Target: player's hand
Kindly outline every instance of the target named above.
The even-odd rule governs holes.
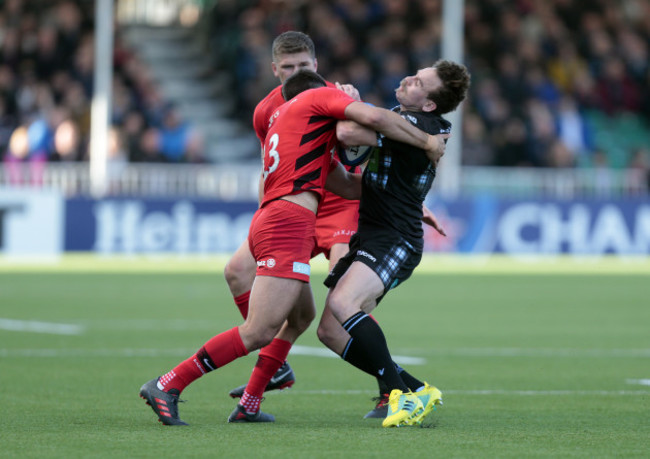
[[[360,95],[359,92],[353,85],[349,84],[343,84],[343,85],[338,82],[335,82],[335,84],[336,88],[344,92],[357,101],[361,101]]]
[[[422,206],[423,212],[422,222],[432,227],[440,234],[446,238],[446,233],[444,229],[438,222],[433,212],[424,205]]]
[[[431,134],[427,140],[427,148],[425,149],[427,156],[433,165],[436,167],[440,159],[444,154],[446,145],[446,141],[450,136],[450,134],[439,134],[432,136]]]

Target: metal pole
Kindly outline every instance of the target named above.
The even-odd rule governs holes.
[[[436,182],[442,195],[453,197],[459,195],[461,166],[462,138],[462,104],[453,112],[443,116],[452,123],[452,135],[448,141],[445,154],[440,163],[439,178]],[[444,0],[443,11],[442,58],[459,63],[464,63],[464,0]]]
[[[108,135],[111,111],[113,60],[113,0],[95,0],[95,24],[94,89],[91,106],[90,160],[91,193],[96,198],[102,198],[108,191],[107,174],[108,146]]]

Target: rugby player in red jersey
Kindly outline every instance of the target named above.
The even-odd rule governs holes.
[[[289,31],[277,36],[272,45],[272,71],[280,82],[254,109],[253,124],[257,136],[263,146],[273,113],[285,102],[282,92],[282,82],[299,70],[317,70],[317,62],[314,45],[310,37],[299,31]],[[358,200],[346,200],[333,193],[325,191],[319,207],[316,223],[316,242],[312,257],[322,253],[329,259],[331,268],[347,252],[349,239],[356,230],[358,217]],[[247,317],[250,293],[256,273],[256,263],[249,249],[248,241],[244,241],[227,263],[224,274],[234,299],[244,319]],[[265,390],[281,389],[292,386],[296,378],[290,365],[285,361],[278,371],[271,378]],[[277,359],[272,348],[260,350],[261,359]],[[337,333],[344,333],[343,328],[334,323],[334,327],[326,333],[328,337],[339,338]],[[241,397],[246,386],[244,385],[230,391],[231,397]],[[349,85],[344,85],[345,89],[358,99],[358,92]],[[262,203],[263,188],[262,177],[260,177],[259,199]],[[359,167],[348,169],[352,172],[360,172]],[[331,83],[327,82],[327,86],[334,87]],[[310,324],[306,323],[305,328]]]
[[[291,99],[274,113],[264,147],[264,197],[249,229],[249,244],[257,265],[256,277],[251,291],[248,314],[245,323],[212,337],[193,355],[162,376],[151,380],[141,387],[140,394],[152,408],[162,423],[168,425],[187,425],[179,418],[177,405],[180,393],[196,379],[274,341],[285,352],[282,362],[291,345],[304,330],[303,324],[314,319],[315,307],[309,283],[309,262],[314,245],[316,213],[325,187],[349,198],[359,198],[360,182],[358,175],[347,173],[338,162],[332,161],[337,147],[336,120],[349,119],[380,133],[388,138],[411,145],[423,150],[436,161],[443,155],[445,134],[432,136],[413,126],[396,113],[359,102],[337,89],[324,87],[326,82],[315,72],[301,71],[286,80],[282,88],[285,99]],[[251,394],[229,417],[230,422],[250,421],[265,422],[273,421],[274,417],[258,410],[261,397]]]

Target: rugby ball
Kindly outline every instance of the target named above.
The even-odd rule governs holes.
[[[365,162],[372,151],[374,147],[370,146],[354,146],[347,148],[339,148],[339,156],[341,161],[344,165],[351,166],[356,166],[361,164]]]

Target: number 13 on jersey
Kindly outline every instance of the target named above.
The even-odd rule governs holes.
[[[278,168],[280,159],[279,153],[276,149],[279,142],[279,136],[276,132],[268,139],[268,151],[264,151],[265,157],[268,153],[269,160],[268,161],[268,169],[267,166],[267,162],[265,159],[265,166],[263,174],[265,181],[269,173],[273,172]]]

